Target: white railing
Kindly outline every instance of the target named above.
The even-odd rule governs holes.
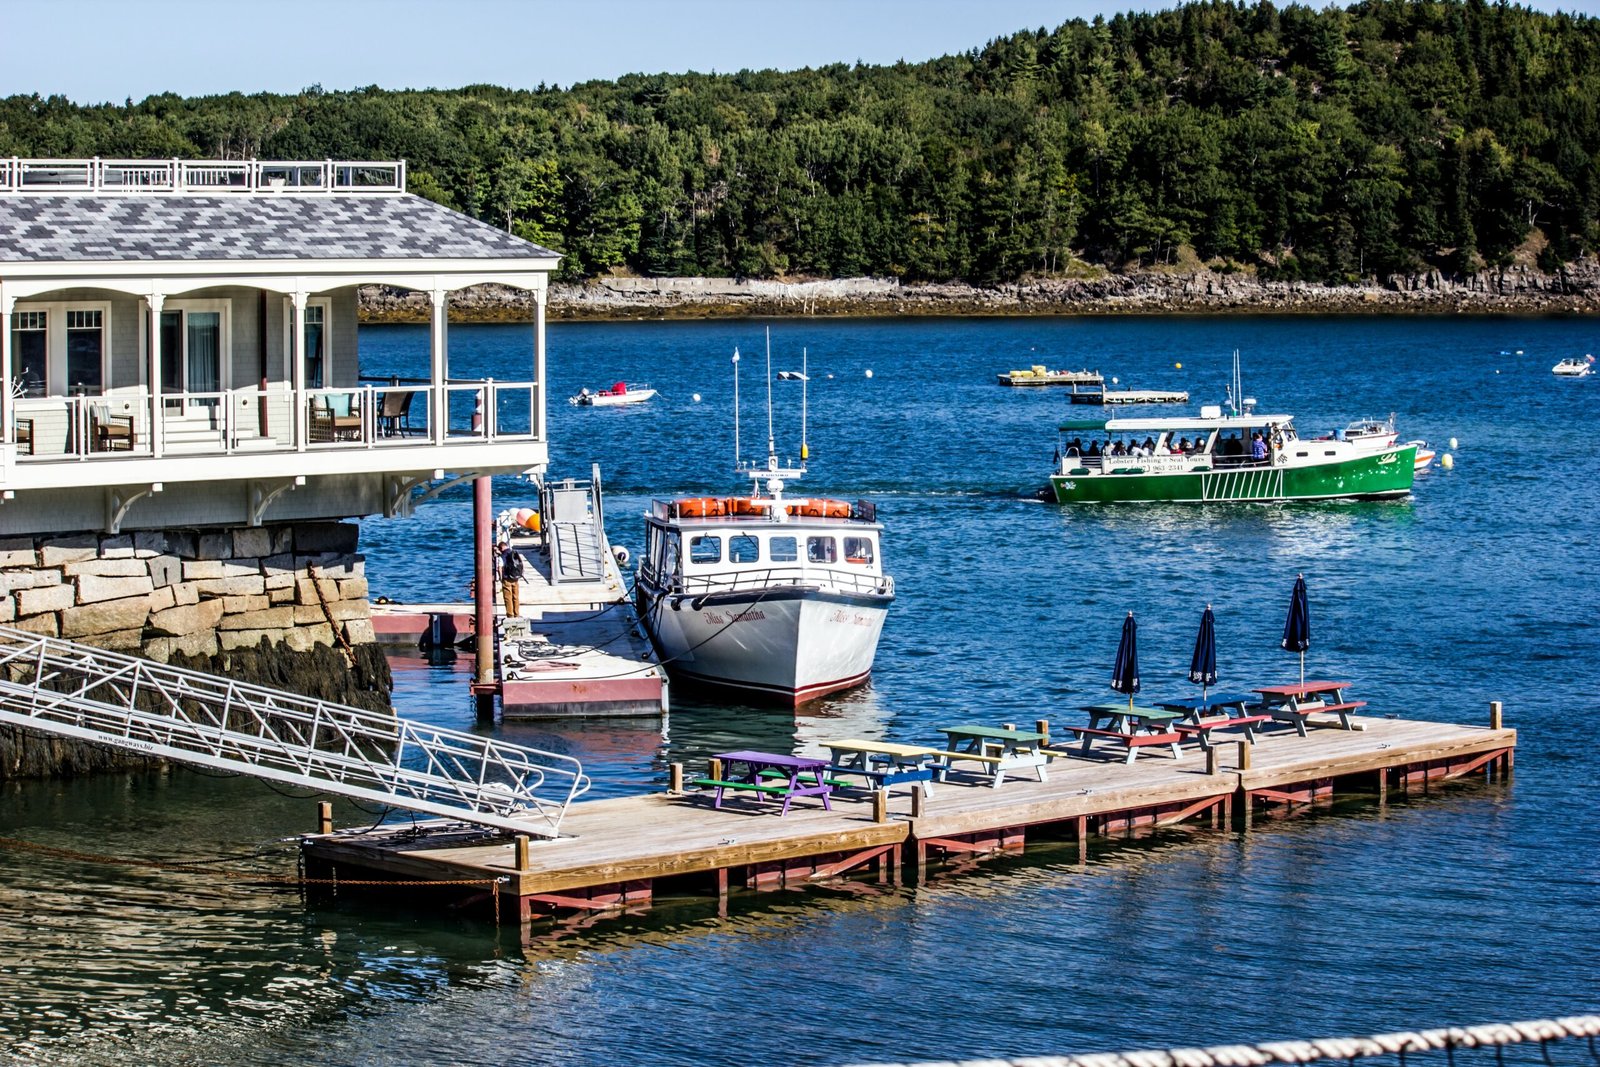
[[[590,781],[575,758],[507,743],[490,737],[428,726],[388,714],[367,711],[11,629],[0,626],[0,722],[121,749],[511,831],[555,838],[568,805],[589,788]]]
[[[406,191],[406,165],[404,161],[222,161],[90,159],[26,159],[14,157],[0,161],[0,193],[194,194],[237,193],[286,194],[369,193],[397,193]]]
[[[784,567],[753,567],[748,569],[685,575],[673,584],[676,592],[694,595],[728,591],[776,588],[801,585],[814,586],[861,595],[893,595],[894,583],[891,577],[853,568],[798,566]]]
[[[432,446],[436,395],[429,384],[366,385],[305,390],[301,402],[286,383],[274,383],[265,388],[249,387],[228,391],[163,393],[159,433],[162,455],[196,456],[298,450],[296,417],[303,421],[305,446],[311,450]],[[18,463],[40,463],[152,456],[149,390],[139,389],[81,396],[21,397],[15,400],[15,424],[4,438],[15,446]],[[444,438],[447,445],[536,440],[533,417],[537,388],[532,382],[455,382],[443,387],[449,406]]]

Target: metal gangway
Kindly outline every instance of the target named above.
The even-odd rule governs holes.
[[[591,785],[575,758],[232,680],[0,626],[0,722],[185,763],[522,834],[555,838],[567,807]]]
[[[600,471],[596,464],[592,469],[592,481],[584,482],[571,479],[546,483],[541,488],[542,527],[549,551],[552,584],[605,581],[611,552],[605,536]]]

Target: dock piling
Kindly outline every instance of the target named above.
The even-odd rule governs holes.
[[[1209,745],[1206,750],[1206,775],[1213,776],[1219,772],[1219,761],[1218,750],[1215,745]]]
[[[325,835],[331,834],[333,830],[332,803],[328,801],[320,801],[317,806],[318,820],[318,833]]]
[[[1040,719],[1035,721],[1035,731],[1043,735],[1043,739],[1042,744],[1047,745],[1050,743],[1050,738],[1049,721],[1046,719]]]
[[[885,823],[889,821],[888,804],[888,789],[878,789],[873,792],[873,813],[874,821],[878,823]]]
[[[911,795],[911,817],[914,819],[923,818],[925,810],[926,794],[922,788],[913,788]]]
[[[1489,724],[1491,729],[1499,730],[1503,728],[1503,705],[1501,701],[1491,701],[1489,705],[1490,713],[1490,719]]]
[[[714,780],[722,780],[722,760],[715,758],[708,759],[708,776]]]
[[[515,869],[519,872],[527,872],[530,868],[530,836],[518,834],[514,839]]]
[[[674,762],[669,765],[669,775],[668,792],[674,794],[681,794],[683,790],[683,780],[684,768],[682,762]]]
[[[1241,741],[1237,743],[1238,747],[1238,756],[1237,765],[1239,770],[1243,771],[1251,769],[1251,743],[1247,741]]]

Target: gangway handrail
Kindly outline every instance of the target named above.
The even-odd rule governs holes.
[[[591,784],[577,758],[242,682],[0,626],[0,722],[188,763],[525,834],[555,837],[568,806]]]

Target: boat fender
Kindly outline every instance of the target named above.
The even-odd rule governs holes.
[[[677,597],[670,597],[666,600],[673,611],[680,611],[683,598]]]
[[[694,599],[690,603],[692,610],[699,612],[703,608],[706,598],[702,596]]]
[[[623,567],[627,566],[631,558],[629,551],[625,546],[617,545],[612,548],[614,557],[619,566]]]

